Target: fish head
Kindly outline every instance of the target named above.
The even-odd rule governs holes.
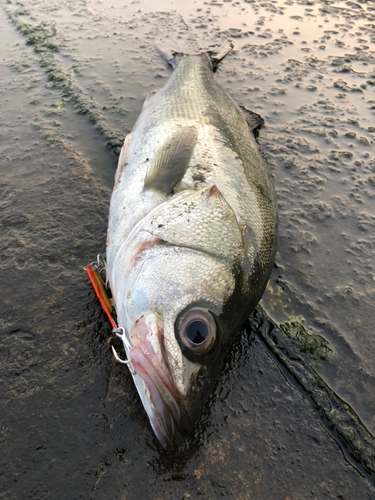
[[[157,438],[165,449],[176,449],[189,432],[200,414],[217,378],[223,360],[236,330],[245,318],[248,302],[243,290],[242,261],[246,246],[240,226],[232,210],[217,188],[213,186],[199,191],[178,196],[165,203],[146,218],[119,252],[113,269],[111,286],[120,326],[124,326],[124,342],[136,386]]]

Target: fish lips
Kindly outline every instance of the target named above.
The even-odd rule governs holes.
[[[167,355],[164,348],[162,319],[157,314],[151,313],[146,316],[142,316],[133,326],[129,335],[132,346],[129,350],[129,358],[134,371],[133,376],[139,394],[155,434],[163,448],[167,450],[176,450],[191,429],[192,423],[173,380],[169,366]]]

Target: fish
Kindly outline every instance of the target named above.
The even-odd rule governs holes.
[[[126,136],[119,157],[110,204],[106,253],[106,271],[118,322],[117,332],[125,349],[122,357],[113,346],[115,358],[129,367],[137,390],[157,439],[165,450],[176,450],[192,430],[203,410],[218,377],[223,361],[238,330],[261,299],[275,260],[278,216],[274,185],[269,166],[255,136],[263,123],[259,115],[237,105],[216,80],[214,73],[219,63],[233,48],[231,41],[218,41],[205,46],[165,39],[155,44],[158,51],[174,70],[164,87],[146,97],[142,110],[130,134]]]

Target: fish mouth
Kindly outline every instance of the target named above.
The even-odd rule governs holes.
[[[140,318],[134,325],[130,332],[131,347],[127,349],[129,353],[129,360],[132,366],[132,374],[139,394],[155,434],[163,448],[167,450],[176,450],[189,432],[192,426],[189,417],[173,380],[164,346],[162,320],[157,314],[152,313]]]

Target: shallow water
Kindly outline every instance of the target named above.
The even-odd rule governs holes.
[[[373,333],[375,293],[374,249],[375,219],[375,5],[370,1],[303,0],[182,2],[120,1],[0,1],[0,29],[2,70],[0,77],[1,220],[3,228],[0,238],[2,275],[0,365],[2,426],[0,432],[2,451],[0,485],[2,498],[190,498],[348,498],[374,498],[375,467],[373,434],[375,430],[375,338]],[[82,268],[105,248],[108,206],[119,146],[140,112],[145,94],[164,85],[171,71],[153,50],[153,41],[162,35],[186,36],[187,30],[204,40],[216,36],[231,37],[236,49],[219,65],[217,80],[238,103],[261,114],[266,122],[259,137],[274,176],[280,212],[279,247],[274,272],[261,304],[273,323],[262,322],[257,315],[238,335],[216,388],[194,433],[175,456],[162,450],[154,437],[129,374],[113,361],[110,351],[110,327],[95,298]]]

